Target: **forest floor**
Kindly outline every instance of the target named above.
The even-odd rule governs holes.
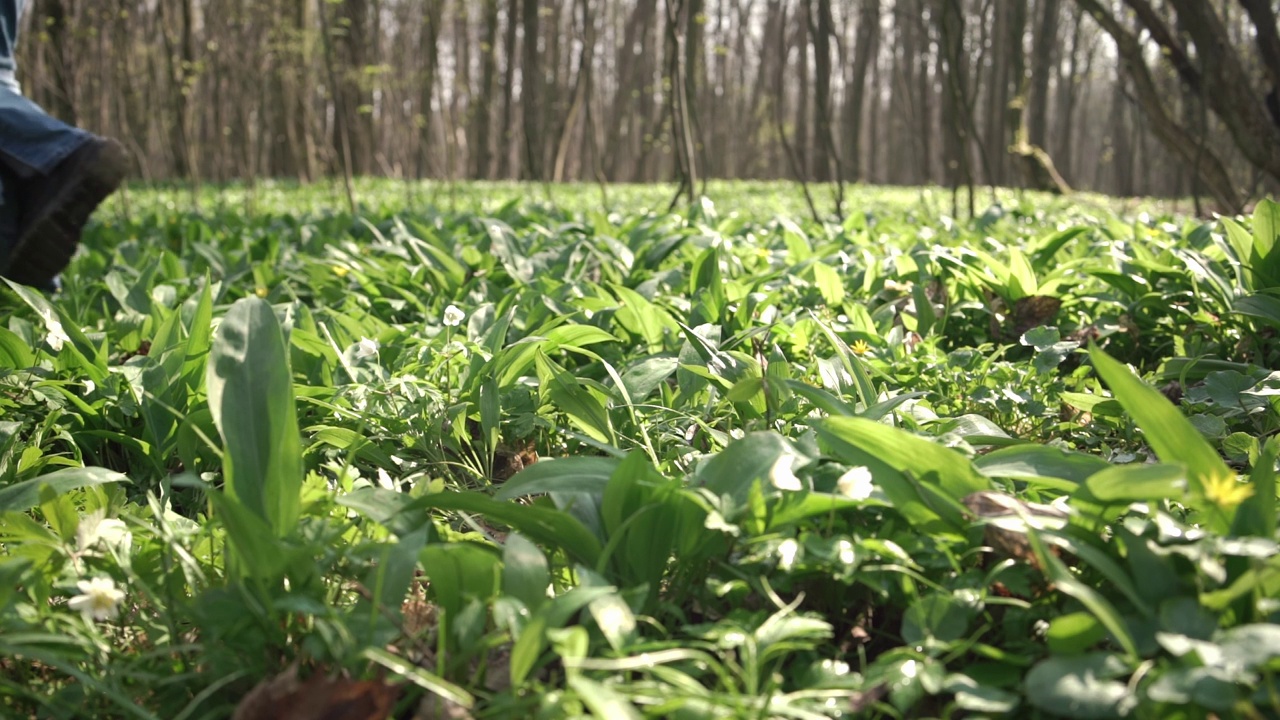
[[[1275,470],[1280,439],[1280,206],[1264,201],[1252,217],[1203,221],[1176,213],[1190,205],[980,191],[977,218],[952,217],[948,191],[851,187],[844,216],[814,221],[797,186],[714,182],[704,202],[668,213],[673,187],[462,185],[359,181],[350,200],[341,185],[131,189],[98,215],[57,296],[0,285],[0,716],[23,718],[331,719],[533,717],[877,717],[1262,718],[1280,713],[1280,589]],[[818,187],[814,204],[831,209],[831,188]]]

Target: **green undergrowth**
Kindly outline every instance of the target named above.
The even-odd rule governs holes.
[[[7,284],[0,299],[0,716],[48,718],[271,718],[350,703],[351,718],[769,717],[1266,718],[1280,713],[1280,590],[1275,477],[1280,409],[1280,206],[1264,201],[1252,217],[1202,221],[1156,212],[1119,215],[1111,203],[1007,194],[975,220],[947,218],[948,196],[935,190],[855,190],[846,219],[813,223],[790,187],[716,184],[710,201],[669,214],[670,188],[431,186],[364,183],[354,217],[335,188],[243,187],[188,190],[133,190],[100,215],[55,297]]]

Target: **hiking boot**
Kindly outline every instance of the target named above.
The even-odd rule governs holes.
[[[20,191],[21,215],[16,242],[13,246],[5,275],[17,283],[46,287],[69,263],[77,248],[85,224],[97,206],[119,187],[127,171],[128,159],[125,149],[115,140],[93,137],[65,158],[49,175],[26,180]]]
[[[19,230],[19,209],[16,191],[16,178],[0,167],[0,276],[7,276],[6,270],[11,250],[17,238]]]

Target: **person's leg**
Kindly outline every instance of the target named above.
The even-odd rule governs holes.
[[[20,283],[47,287],[69,262],[78,245],[82,229],[95,208],[122,183],[127,166],[127,155],[118,142],[98,137],[54,119],[21,94],[16,75],[16,51],[18,22],[24,0],[0,0],[0,172],[11,181],[5,196],[11,212],[16,204],[18,219],[16,231],[0,229],[0,274]]]
[[[37,105],[22,95],[16,74],[16,50],[18,38],[18,24],[24,0],[0,0],[0,155],[9,169],[20,177],[28,177],[34,174],[49,174],[65,158],[92,138],[91,134],[63,123],[49,116]]]

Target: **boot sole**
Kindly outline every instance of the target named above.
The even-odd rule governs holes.
[[[125,150],[119,143],[107,139],[93,157],[87,159],[78,181],[67,185],[39,211],[38,215],[26,223],[13,249],[7,276],[15,282],[36,286],[46,286],[66,268],[78,247],[82,230],[95,209],[120,186],[124,179],[128,160]]]

